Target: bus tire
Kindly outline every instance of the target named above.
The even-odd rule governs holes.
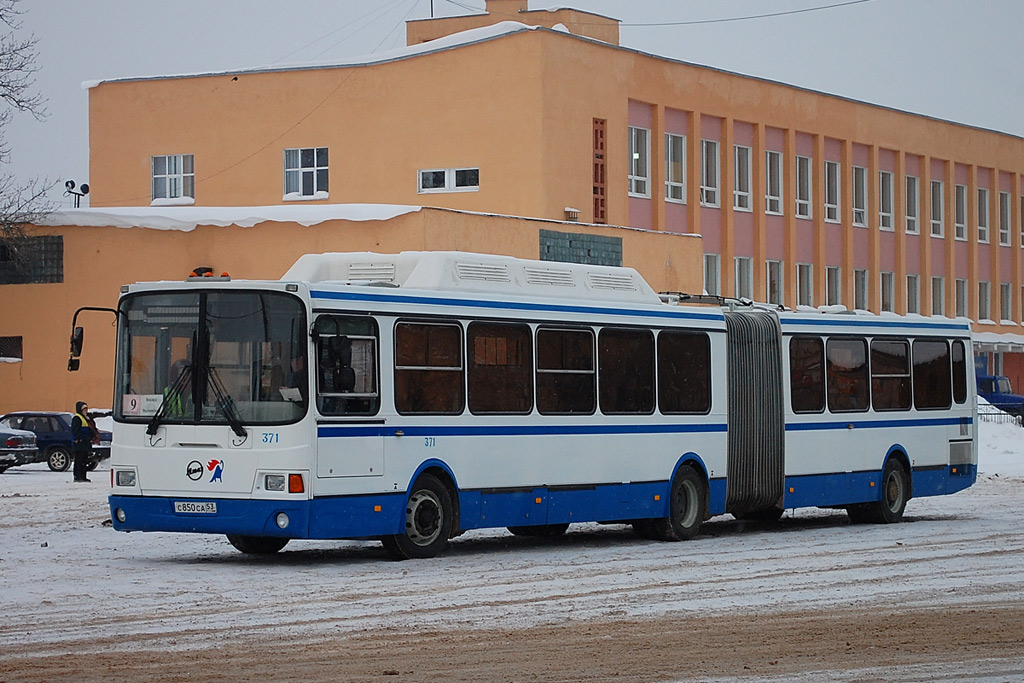
[[[910,482],[905,468],[901,461],[896,458],[890,458],[883,471],[881,483],[880,500],[869,503],[847,506],[847,512],[852,522],[857,523],[866,523],[887,524],[899,522],[903,516],[906,505],[910,497]]]
[[[241,552],[247,554],[274,554],[283,548],[288,542],[289,538],[252,536],[244,535],[227,534],[227,538],[231,545]]]
[[[524,526],[515,526],[507,527],[508,531],[514,535],[526,537],[553,538],[563,535],[569,527],[569,523],[563,523],[559,524],[555,524]]]
[[[420,475],[414,483],[406,506],[403,522],[405,530],[401,533],[382,537],[381,541],[389,555],[396,560],[433,558],[445,549],[451,536],[454,517],[454,508],[451,496],[446,486],[438,479],[430,474],[425,473]]]
[[[707,487],[702,476],[689,466],[682,466],[673,479],[670,494],[670,512],[669,517],[651,520],[651,531],[656,539],[666,541],[678,541],[692,538],[697,534],[707,512]]]

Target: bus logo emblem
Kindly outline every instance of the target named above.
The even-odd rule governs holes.
[[[222,482],[222,474],[224,465],[224,461],[222,460],[213,459],[208,462],[207,469],[213,473],[210,481],[211,483],[217,481]]]
[[[193,460],[186,466],[186,474],[190,480],[197,481],[202,477],[204,469],[203,466],[199,461]]]

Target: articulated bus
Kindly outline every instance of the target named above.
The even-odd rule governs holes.
[[[304,255],[280,281],[243,281],[212,277],[124,286],[119,300],[110,507],[116,530],[221,533],[243,553],[274,553],[292,539],[379,539],[395,559],[433,557],[465,530],[506,526],[514,535],[553,536],[580,522],[630,524],[641,537],[668,540],[690,539],[708,518],[728,513],[738,518],[778,519],[785,509],[813,506],[845,509],[853,522],[898,522],[910,498],[954,493],[974,484],[977,471],[976,405],[970,328],[965,320],[774,308],[743,301],[691,302],[685,294],[657,294],[633,269],[537,261],[457,252],[405,252],[395,255],[365,253]]]

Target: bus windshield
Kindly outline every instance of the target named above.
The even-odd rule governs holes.
[[[294,296],[273,292],[224,291],[146,292],[121,301],[122,319],[118,342],[115,417],[128,421],[179,424],[229,424],[238,431],[241,424],[282,424],[297,421],[306,414],[308,397],[306,318],[302,302]]]

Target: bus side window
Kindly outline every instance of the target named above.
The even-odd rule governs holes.
[[[399,322],[395,328],[395,408],[401,414],[462,414],[465,404],[462,353],[462,329],[457,323],[438,323]]]
[[[378,412],[380,402],[377,381],[377,329],[375,320],[368,317],[325,316],[317,319],[314,332],[316,336],[316,365],[317,403],[319,411],[325,415],[372,415]]]
[[[961,404],[965,403],[967,399],[967,384],[968,378],[965,346],[964,342],[958,340],[953,342],[952,347],[953,393],[953,397],[956,403]]]
[[[536,334],[536,359],[537,409],[539,413],[554,415],[581,414],[591,414],[595,411],[596,395],[596,376],[593,332],[588,329],[559,329],[539,328]]]
[[[650,330],[604,328],[598,336],[599,402],[602,414],[651,414],[654,409],[654,339]]]
[[[658,396],[660,411],[664,414],[707,414],[711,407],[711,374],[710,341],[707,333],[672,330],[662,330],[657,337]]]
[[[902,340],[872,340],[871,345],[871,367],[872,403],[875,411],[909,410],[911,405],[911,388],[910,355],[909,342]]]
[[[825,401],[824,348],[822,339],[816,337],[793,337],[790,342],[789,349],[791,404],[794,413],[819,413],[824,411]]]
[[[831,412],[856,412],[869,410],[869,393],[867,343],[865,339],[832,339],[828,340],[826,347],[827,359],[827,379],[828,407]]]
[[[920,410],[949,408],[951,404],[951,370],[949,346],[945,340],[919,340],[913,342],[914,398],[915,407]]]

